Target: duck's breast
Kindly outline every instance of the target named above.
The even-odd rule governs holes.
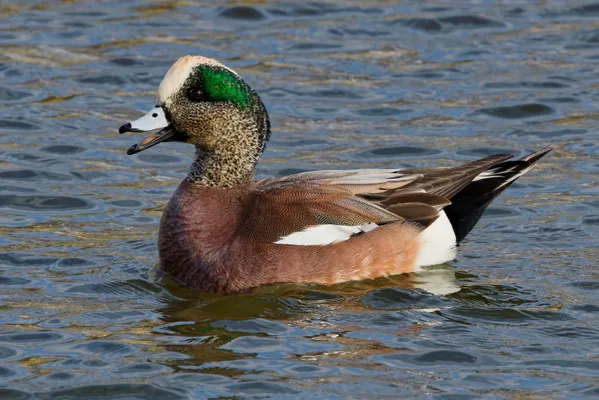
[[[221,250],[237,229],[242,211],[243,200],[245,193],[245,189],[229,189],[202,187],[185,180],[179,186],[167,204],[161,220],[158,245],[161,268],[170,276],[186,286],[196,286],[195,282],[201,277],[214,262]],[[218,279],[213,276],[210,280]]]

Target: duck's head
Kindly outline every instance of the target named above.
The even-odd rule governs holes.
[[[169,70],[159,86],[156,106],[145,115],[138,119],[120,127],[119,132],[152,132],[149,136],[130,148],[126,154],[134,154],[166,141],[178,141],[194,144],[199,152],[224,154],[230,157],[252,157],[254,165],[264,149],[270,134],[270,125],[267,112],[258,95],[236,72],[215,60],[200,56],[186,56],[179,59]]]

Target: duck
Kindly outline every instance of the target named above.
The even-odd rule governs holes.
[[[148,133],[147,137],[130,147],[126,154],[133,155],[164,142],[184,142],[195,146],[195,159],[186,177],[174,192],[163,211],[158,236],[159,271],[178,285],[195,290],[227,295],[245,292],[260,286],[282,283],[327,285],[417,272],[425,268],[454,260],[460,243],[478,222],[486,208],[494,199],[552,149],[548,147],[514,161],[509,153],[493,155],[453,167],[400,169],[394,168],[324,170],[304,172],[277,178],[255,179],[256,166],[272,133],[268,111],[256,91],[234,70],[213,59],[197,55],[188,55],[177,60],[167,72],[158,88],[156,105],[145,115],[120,127],[119,133]]]

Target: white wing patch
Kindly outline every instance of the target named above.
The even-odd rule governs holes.
[[[451,224],[444,211],[441,211],[439,217],[419,235],[420,247],[414,265],[415,271],[422,267],[436,265],[453,260],[457,252],[456,244],[457,245],[456,237]]]
[[[533,168],[535,164],[533,162],[531,165],[521,170],[514,175],[506,179],[506,177],[509,173],[513,173],[514,169],[515,168],[511,168],[504,171],[493,172],[491,171],[485,171],[476,176],[473,180],[473,182],[492,178],[501,178],[505,179],[500,185],[496,187],[495,191],[496,190],[509,184]]]
[[[326,224],[321,225],[311,226],[299,232],[295,232],[279,239],[275,244],[300,245],[306,246],[317,245],[326,245],[341,242],[347,240],[354,235],[359,233],[372,231],[378,227],[374,222],[357,226],[350,226]]]
[[[472,180],[474,182],[486,179],[493,178],[500,178],[501,176],[500,174],[496,174],[492,172],[488,171],[483,171],[485,172],[482,172],[478,175]]]

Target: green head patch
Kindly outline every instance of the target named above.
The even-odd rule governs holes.
[[[216,102],[227,101],[234,103],[244,109],[253,108],[256,96],[250,86],[244,82],[242,78],[232,71],[228,69],[216,66],[206,65],[198,65],[194,69],[192,88],[196,88],[201,91],[201,97],[202,101]]]

